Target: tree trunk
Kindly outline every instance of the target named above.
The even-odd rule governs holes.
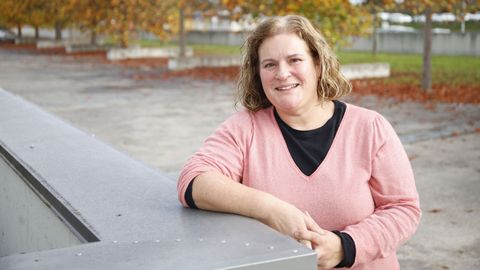
[[[465,32],[465,14],[466,4],[464,0],[462,1],[461,10],[462,8],[461,13],[460,17],[461,15],[460,21],[461,19],[461,33],[464,34]]]
[[[129,23],[130,23],[128,14],[127,5],[125,1],[121,1],[120,5],[122,14],[122,18],[120,22],[121,26],[120,31],[120,44],[121,48],[127,48],[129,44]]]
[[[122,29],[121,32],[121,37],[120,42],[121,48],[128,48],[129,42],[129,37],[128,30],[126,29]]]
[[[96,30],[92,30],[91,33],[90,40],[90,44],[92,45],[96,45],[97,41],[97,34]]]
[[[39,39],[40,35],[39,37],[39,26],[35,26],[35,39]]]
[[[19,38],[23,37],[22,36],[22,26],[19,22],[17,25],[17,33]]]
[[[373,15],[373,25],[372,42],[372,55],[375,56],[377,52],[377,28],[378,30],[377,21],[377,17],[375,13]]]
[[[422,85],[422,89],[426,92],[430,92],[432,87],[431,72],[431,58],[432,36],[432,12],[431,7],[427,7],[425,11],[425,19],[426,17],[424,32],[424,41],[423,64]]]
[[[93,26],[91,29],[90,44],[92,45],[96,45],[97,43],[97,29],[98,23],[96,19],[94,17],[91,22],[91,26],[92,24]]]
[[[62,40],[62,25],[60,21],[55,21],[54,25],[55,29],[55,40],[59,41]]]
[[[183,58],[184,56],[185,58],[185,38],[184,19],[184,12],[183,8],[180,8],[179,13],[180,13],[179,20],[179,57]]]

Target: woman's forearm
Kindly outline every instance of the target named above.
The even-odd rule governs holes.
[[[196,177],[193,186],[192,196],[198,208],[207,210],[230,213],[236,214],[253,218],[286,235],[293,236],[295,232],[299,231],[306,230],[308,226],[307,216],[300,210],[294,206],[268,193],[252,188],[231,180],[217,172],[206,172]],[[311,246],[309,242],[305,240],[305,245]]]
[[[265,223],[269,217],[270,209],[279,199],[265,192],[251,188],[228,178],[220,173],[216,172],[206,172],[197,176],[193,184],[193,190],[192,195],[196,205],[201,209],[222,212],[237,214],[253,218],[261,221]]]

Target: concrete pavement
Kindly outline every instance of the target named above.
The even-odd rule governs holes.
[[[98,62],[91,59],[77,59],[65,56],[48,56],[0,49],[0,87],[32,102],[89,133],[138,159],[171,175],[173,181],[184,162],[200,145],[205,138],[227,117],[235,111],[232,101],[234,83],[191,80],[186,78],[162,80],[134,80],[139,73],[156,72],[148,68],[130,69]],[[398,251],[402,269],[480,269],[480,261],[480,187],[480,105],[439,104],[432,110],[421,104],[410,102],[398,103],[393,100],[351,95],[345,101],[377,110],[389,119],[400,136],[412,161],[423,210],[421,225],[416,235]]]

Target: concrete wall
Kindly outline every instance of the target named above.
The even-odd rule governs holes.
[[[464,34],[459,33],[443,34],[433,34],[432,41],[432,53],[438,55],[465,55],[480,56],[480,33],[476,32],[469,32]],[[384,52],[407,53],[414,53],[423,54],[423,33],[379,33],[377,36],[377,52]],[[371,51],[373,39],[372,37],[356,37],[350,39],[351,45],[343,48],[343,50],[352,51]]]
[[[242,45],[245,39],[249,33],[247,32],[241,32],[219,31],[189,31],[187,34],[187,44],[216,44],[227,45],[238,46]]]
[[[480,56],[480,33],[474,32],[469,32],[464,34],[459,33],[443,34],[433,34],[432,49],[433,54],[446,55],[469,55]],[[419,53],[423,53],[423,33],[378,33],[377,40],[377,47],[379,52]],[[187,40],[189,44],[214,44],[233,45],[238,46],[242,45],[248,33],[246,32],[232,32],[218,31],[212,32],[192,31],[187,34]],[[351,45],[342,49],[356,51],[371,51],[372,45],[372,37],[355,37],[350,39]]]
[[[0,158],[0,257],[10,255],[17,253],[37,251],[66,247],[77,245],[83,243],[75,235],[72,231],[52,209],[48,202],[41,199],[27,183],[5,159]]]

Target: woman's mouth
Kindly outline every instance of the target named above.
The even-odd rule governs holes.
[[[275,87],[275,90],[282,91],[284,91],[292,89],[297,87],[298,86],[300,85],[297,83],[294,84],[284,85],[277,87]]]

